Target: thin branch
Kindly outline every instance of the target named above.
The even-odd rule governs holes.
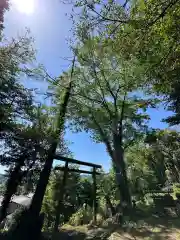
[[[108,112],[110,116],[111,117],[112,117],[112,113],[109,108],[107,102],[105,98],[105,95],[102,87],[98,77],[97,74],[97,73],[94,67],[93,66],[93,71],[95,75],[95,77],[100,88],[102,96],[100,94],[102,101],[102,102],[104,106]]]
[[[108,112],[110,117],[112,117],[112,114],[105,99],[105,97],[103,89],[100,83],[99,79],[97,75],[97,73],[94,67],[93,70],[93,71],[95,75],[95,77],[97,81],[101,91],[101,94],[97,91],[94,90],[95,93],[96,91],[96,94],[100,97],[101,101],[101,103],[99,100],[99,103],[105,107]],[[84,80],[89,83],[89,82],[86,78],[84,74],[83,73]],[[86,97],[87,99],[89,98],[87,97]],[[96,102],[98,101],[96,100],[95,100]]]
[[[118,94],[122,86],[119,84],[119,88],[118,86],[116,93],[115,95],[117,100]]]
[[[111,95],[114,100],[115,101],[116,101],[116,97],[112,90],[108,80],[107,79],[104,73],[104,70],[100,69],[100,71],[106,83],[106,85]]]
[[[97,122],[95,117],[93,113],[89,107],[89,110],[93,119],[93,120],[97,127],[102,138],[104,143],[105,143],[107,150],[109,153],[112,159],[113,159],[113,151],[110,143],[107,137],[106,136],[106,135],[102,129],[99,123]]]
[[[134,138],[132,139],[126,144],[124,144],[123,149],[126,150],[130,145],[131,147],[131,144],[136,140]]]
[[[87,5],[90,10],[97,14],[97,16],[101,18],[102,21],[108,21],[113,22],[126,23],[130,22],[130,20],[126,20],[114,19],[106,17],[105,17],[96,11],[93,7],[94,6],[92,6],[88,4],[89,5]]]
[[[112,90],[108,80],[107,79],[104,73],[104,71],[101,71],[101,73],[106,83],[106,85],[114,101],[115,115],[117,116],[118,115],[117,100],[117,96],[119,91],[121,87],[119,83],[119,85],[118,89],[115,95],[113,91],[114,90]]]
[[[148,26],[150,26],[154,25],[157,21],[165,16],[168,10],[168,9],[172,8],[175,4],[179,2],[179,0],[175,0],[171,2],[170,2],[163,10],[160,15],[159,15],[151,22],[150,22]]]
[[[102,105],[102,101],[100,101],[97,99],[92,98],[87,96],[88,95],[83,95],[79,93],[75,94],[70,94],[73,96],[78,96],[83,97],[83,98],[98,104]]]
[[[122,130],[123,126],[122,125],[124,124],[122,124],[124,116],[125,102],[127,93],[125,93],[124,96],[122,104],[121,114],[119,124],[119,133],[121,143],[122,141]]]
[[[115,34],[116,31],[119,27],[121,23],[118,23],[110,33],[110,37],[114,34]]]
[[[47,74],[49,73],[45,70],[44,69],[45,74],[46,74],[44,78],[46,79],[47,77],[53,81],[54,83],[55,80],[56,79],[51,76],[49,75],[51,74]]]
[[[117,23],[119,23],[112,31],[110,35],[114,34],[122,22],[123,25],[124,24],[135,22],[136,22],[136,20],[130,19],[125,20],[123,19],[114,19],[107,17],[104,16],[95,10],[94,7],[88,4],[88,8],[92,11],[100,18],[99,21],[107,21]],[[179,2],[179,0],[173,0],[173,1],[169,3],[157,17],[152,21],[148,24],[148,27],[150,27],[154,25],[157,21],[165,16],[168,10],[168,9],[172,8],[175,4]],[[124,4],[121,6],[124,8],[126,8],[127,4],[128,4],[129,0],[126,0]]]
[[[128,5],[129,0],[126,0],[122,6],[124,8],[126,8],[127,3]]]

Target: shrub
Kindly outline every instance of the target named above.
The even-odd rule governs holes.
[[[173,183],[173,195],[174,199],[175,197],[178,198],[180,197],[180,184],[179,183],[175,183],[174,185]]]
[[[97,225],[101,225],[105,219],[106,218],[102,215],[101,214],[97,214]]]
[[[92,220],[93,216],[93,212],[91,208],[90,207],[84,208],[86,207],[81,207],[83,208],[80,208],[77,212],[73,214],[69,220],[69,224],[73,226],[84,225],[82,224],[87,224]]]
[[[10,231],[13,231],[19,222],[23,214],[25,214],[25,213],[27,210],[28,209],[22,206],[16,210],[12,215],[10,219],[7,220],[5,227],[6,228]]]

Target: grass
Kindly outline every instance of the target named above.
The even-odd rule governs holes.
[[[107,224],[103,224],[99,226],[87,225],[76,226],[72,226],[68,224],[61,226],[58,233],[54,235],[51,233],[43,233],[44,239],[63,240],[69,239],[74,240],[83,240],[87,239],[100,240],[156,240],[162,240],[166,239],[173,240],[180,240],[180,219],[173,215],[161,216],[156,215],[149,211],[149,214],[139,215],[133,215],[133,218],[127,218],[122,226],[115,224],[111,221]],[[3,233],[0,237],[0,239],[5,240]]]
[[[142,240],[140,239],[149,240],[161,240],[165,239],[176,240],[180,239],[180,219],[166,218],[159,218],[151,217],[140,221],[142,222],[140,223],[137,222],[135,226],[132,225],[132,223],[129,227],[127,223],[127,226],[123,229],[117,228],[112,235],[112,239],[109,240],[116,240],[120,239],[124,240],[133,239]]]
[[[74,231],[82,233],[87,233],[88,229],[88,226],[86,225],[76,226],[72,226],[68,224],[66,224],[62,226],[61,229],[63,231]]]
[[[162,240],[166,239],[173,240],[180,240],[180,219],[178,218],[166,217],[162,217],[152,216],[154,217],[150,217],[143,219],[139,219],[138,221],[134,222],[127,221],[127,222],[123,227],[116,225],[112,225],[104,228],[104,231],[108,231],[109,233],[107,238],[103,238],[103,240],[105,239],[114,240],[129,240],[133,239],[140,240]],[[68,225],[64,225],[61,229],[63,231],[73,231],[78,232],[83,234],[84,240],[87,235],[86,234],[88,230],[88,226],[87,225],[79,226],[76,227]]]

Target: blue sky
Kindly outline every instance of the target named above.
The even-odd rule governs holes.
[[[35,4],[33,14],[28,14],[22,13],[17,10],[15,6],[11,7],[10,11],[5,14],[5,28],[4,33],[7,38],[15,37],[24,33],[26,27],[30,28],[31,32],[35,39],[35,47],[37,50],[37,62],[44,64],[50,74],[57,77],[62,71],[66,69],[69,64],[67,60],[61,59],[72,56],[67,42],[71,35],[70,31],[71,27],[71,22],[69,19],[69,15],[71,12],[71,5],[60,3],[60,0],[34,0]],[[108,170],[110,163],[110,161],[103,145],[93,143],[89,136],[86,133],[74,134],[67,132],[66,139],[71,142],[70,148],[76,159],[102,164],[104,169]],[[168,126],[161,122],[161,118],[168,116],[168,113],[163,110],[163,108],[156,110],[149,110],[149,113],[152,119],[150,122],[150,126],[157,128],[164,128]],[[30,80],[25,84],[29,87],[38,87],[42,92],[46,90],[47,84]],[[0,168],[0,172],[4,169]],[[68,16],[65,16],[67,12]],[[12,0],[17,1],[19,0]],[[28,1],[30,0],[23,0]]]

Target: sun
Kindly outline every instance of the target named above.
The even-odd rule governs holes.
[[[34,11],[34,0],[12,0],[13,5],[16,7],[19,12],[27,14],[32,14]]]

